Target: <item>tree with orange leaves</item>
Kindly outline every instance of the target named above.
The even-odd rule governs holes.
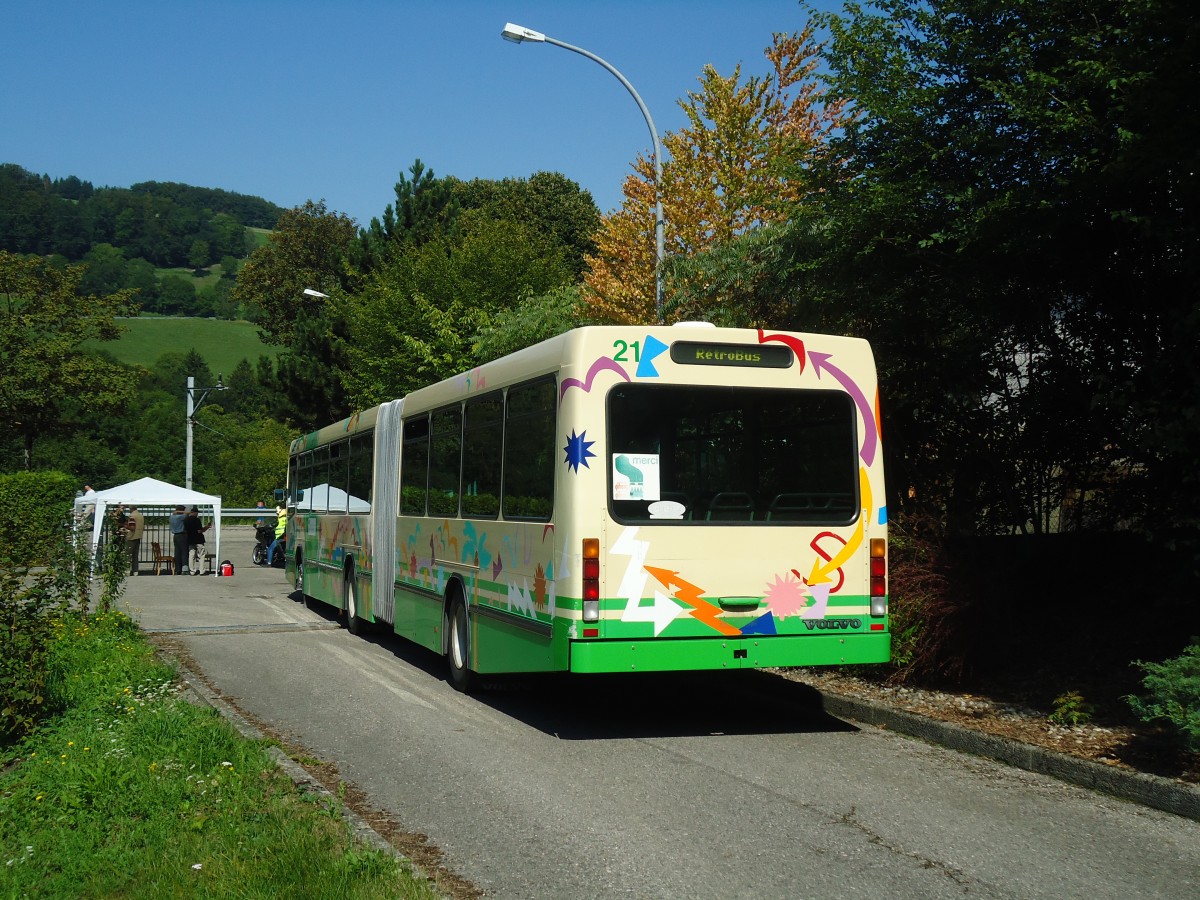
[[[797,34],[776,33],[764,54],[774,69],[767,76],[752,76],[743,83],[740,64],[727,79],[707,65],[699,79],[701,87],[679,102],[690,123],[683,130],[665,135],[661,193],[664,211],[666,254],[691,256],[761,226],[786,219],[790,205],[802,202],[808,189],[803,176],[808,161],[825,152],[828,135],[844,121],[845,102],[826,103],[814,76],[819,50],[810,27]],[[639,156],[623,186],[624,200],[620,209],[605,218],[596,238],[597,252],[587,257],[584,296],[594,318],[622,323],[656,321],[655,296],[654,182],[652,157]],[[688,310],[689,315],[703,314],[703,310]]]

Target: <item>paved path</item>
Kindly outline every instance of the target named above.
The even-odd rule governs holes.
[[[141,576],[129,579],[121,607],[132,613],[148,632],[188,633],[328,629],[338,628],[335,611],[313,612],[293,600],[282,570],[253,566],[251,559],[254,542],[253,527],[233,526],[222,530],[222,558],[234,562],[233,578],[209,576]],[[1200,787],[1090,762],[948,723],[940,722],[881,704],[847,697],[825,696],[824,708],[834,715],[876,725],[951,748],[1057,778],[1200,821]]]
[[[222,555],[235,561],[234,577],[140,577],[129,581],[123,604],[148,631],[176,635],[208,682],[245,712],[339,768],[377,806],[445,851],[449,867],[496,897],[641,897],[956,896],[1193,897],[1200,882],[1200,825],[893,734],[900,719],[884,710],[872,718],[887,730],[847,725],[847,719],[869,720],[867,705],[838,705],[808,688],[757,672],[732,680],[694,675],[640,678],[614,699],[611,680],[583,677],[535,679],[512,690],[466,698],[448,686],[443,660],[390,636],[358,639],[339,629],[334,611],[310,610],[292,600],[283,572],[251,565],[252,532],[231,530]]]
[[[188,631],[287,628],[336,628],[336,623],[320,616],[291,599],[283,570],[255,566],[251,560],[254,543],[253,528],[246,526],[223,527],[221,557],[234,563],[234,576],[151,575],[144,563],[140,576],[128,579],[119,607],[133,615],[147,632],[184,632]]]

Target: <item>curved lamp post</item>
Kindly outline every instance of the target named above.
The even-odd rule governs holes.
[[[658,319],[662,320],[662,275],[661,270],[664,257],[664,220],[660,189],[662,173],[661,146],[654,123],[646,106],[632,85],[616,68],[600,57],[586,50],[552,38],[542,33],[511,23],[506,23],[501,33],[502,38],[515,43],[531,42],[548,43],[580,54],[598,63],[616,77],[634,98],[646,121],[652,137],[655,169],[655,227],[656,249],[655,284],[655,306]]]

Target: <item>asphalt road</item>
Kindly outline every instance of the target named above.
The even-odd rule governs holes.
[[[595,677],[511,677],[481,695],[462,696],[448,685],[443,660],[389,635],[355,638],[337,626],[337,617],[292,601],[282,571],[252,567],[250,531],[229,528],[221,554],[235,562],[235,576],[130,578],[122,604],[149,631],[167,632],[183,643],[203,676],[238,707],[336,766],[379,807],[444,851],[447,865],[495,898],[746,898],[917,897],[1194,898],[1200,895],[1200,823],[829,715],[814,690],[764,673]]]

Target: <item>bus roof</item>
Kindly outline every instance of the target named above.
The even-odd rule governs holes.
[[[535,378],[540,374],[555,372],[587,355],[610,351],[615,345],[639,343],[644,347],[653,339],[665,348],[680,340],[717,344],[752,344],[779,343],[801,348],[820,348],[821,360],[836,355],[840,367],[854,369],[860,378],[867,375],[873,383],[875,376],[873,360],[868,342],[854,337],[763,329],[715,327],[707,323],[678,323],[673,325],[633,325],[587,326],[573,329],[413,392],[405,398],[405,404],[427,409],[451,402],[475,391],[505,387]],[[345,435],[373,428],[378,420],[379,405],[293,440],[290,449],[291,453],[325,444]],[[829,378],[829,387],[836,387],[836,382]]]

